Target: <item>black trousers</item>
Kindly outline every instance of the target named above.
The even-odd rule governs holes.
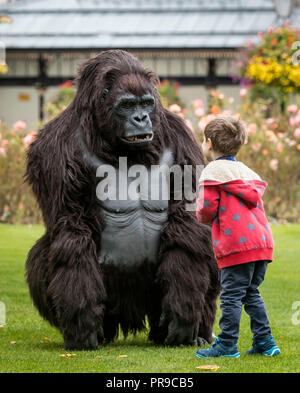
[[[263,341],[271,335],[271,331],[265,305],[258,289],[259,285],[263,282],[268,262],[266,261],[255,261],[221,269],[219,273],[219,278],[221,285],[221,293],[220,297],[222,314],[219,323],[221,331],[219,338],[223,344],[232,346],[237,342],[239,335],[239,328],[242,309],[242,304],[247,313],[250,317],[251,325],[250,325],[253,336],[254,342],[258,342]]]

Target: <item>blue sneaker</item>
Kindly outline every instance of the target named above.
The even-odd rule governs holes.
[[[278,346],[275,344],[272,334],[268,339],[262,342],[256,342],[253,340],[252,348],[249,350],[245,352],[250,355],[255,354],[260,354],[266,356],[272,357],[280,354],[280,350]]]
[[[219,338],[216,338],[216,339],[210,348],[206,349],[200,349],[196,351],[195,355],[200,358],[221,357],[237,358],[241,355],[240,354],[237,349],[237,344],[236,344],[232,346],[227,346],[221,343]]]

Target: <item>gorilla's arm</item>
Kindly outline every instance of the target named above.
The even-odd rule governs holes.
[[[105,290],[101,273],[97,261],[97,251],[96,246],[99,242],[101,227],[98,216],[94,211],[95,205],[91,199],[92,177],[81,158],[73,131],[61,131],[54,121],[49,123],[39,134],[36,140],[32,143],[28,152],[27,169],[27,178],[33,189],[42,211],[46,227],[46,234],[49,238],[50,247],[47,251],[47,280],[49,284],[47,291],[47,296],[53,306],[53,311],[58,324],[64,336],[66,347],[73,348],[93,348],[98,345],[96,331],[101,333],[104,308]],[[29,275],[28,282],[34,299],[34,292],[30,285],[33,279]],[[43,260],[31,262],[38,265]],[[40,250],[44,255],[46,250]]]
[[[187,344],[188,343],[195,344],[198,333],[198,327],[204,317],[205,294],[208,290],[210,277],[216,277],[217,266],[214,259],[211,241],[211,232],[208,226],[198,223],[194,211],[187,211],[185,205],[188,201],[184,197],[178,201],[171,198],[169,209],[169,219],[161,234],[160,263],[157,278],[165,292],[162,307],[161,325],[168,324],[168,334],[165,343],[171,345]],[[166,113],[170,128],[173,132],[172,138],[174,142],[174,164],[195,166],[204,164],[203,157],[195,139],[182,120],[177,116],[171,113]],[[193,172],[193,192],[197,187],[196,174]],[[207,337],[208,342],[211,337]]]

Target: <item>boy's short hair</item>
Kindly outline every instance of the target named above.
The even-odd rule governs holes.
[[[240,120],[238,120],[233,117],[218,116],[218,117],[208,123],[205,128],[204,133],[206,140],[210,137],[212,144],[214,150],[225,155],[236,155],[242,146],[245,142],[247,135],[246,129]]]

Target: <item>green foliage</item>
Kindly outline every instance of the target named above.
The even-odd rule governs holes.
[[[161,98],[162,104],[167,108],[174,104],[178,105],[183,106],[183,102],[181,100],[179,96],[179,90],[180,84],[177,82],[171,82],[167,79],[164,79],[158,86],[158,90],[160,94]]]
[[[60,85],[60,87],[58,91],[51,101],[47,102],[44,109],[48,120],[50,120],[59,115],[72,101],[75,95],[75,91],[73,87],[72,86],[72,82],[67,80],[64,84]]]

